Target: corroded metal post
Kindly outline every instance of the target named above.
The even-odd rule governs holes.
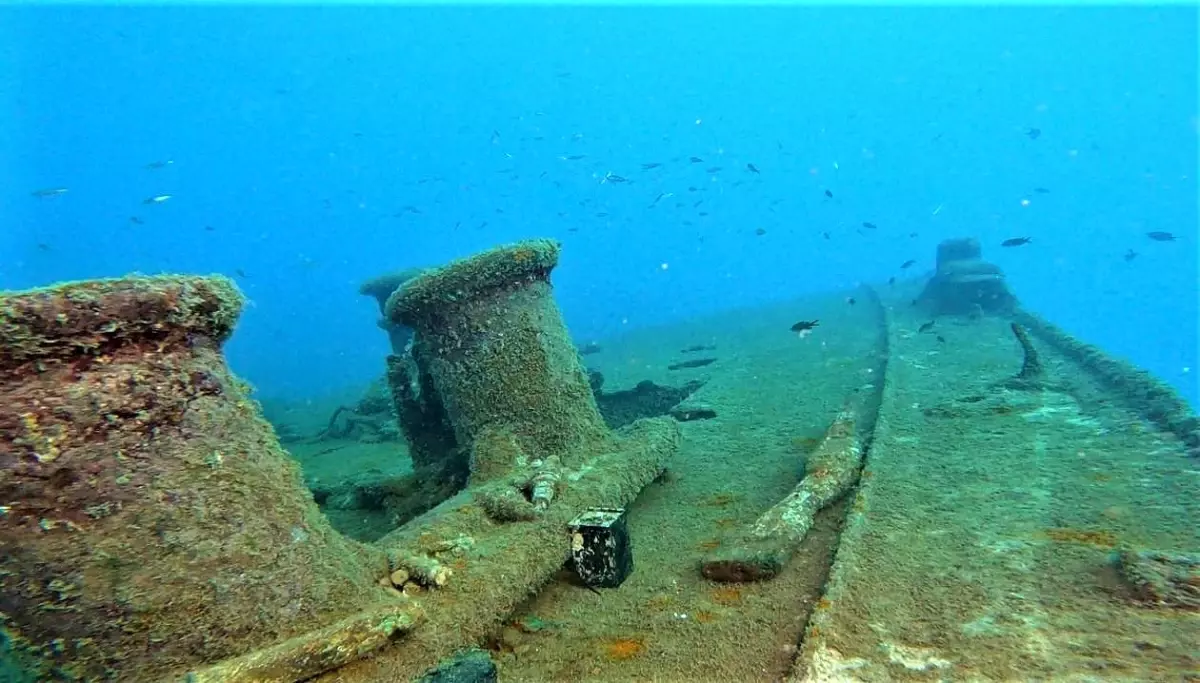
[[[471,445],[489,430],[502,429],[511,435],[522,452],[533,458],[559,457],[565,466],[577,466],[579,458],[609,433],[599,412],[585,374],[552,295],[548,276],[559,260],[559,244],[550,240],[534,240],[498,248],[431,270],[407,283],[388,301],[387,314],[392,321],[416,328],[421,358],[445,406],[459,444]]]
[[[243,384],[230,374],[220,348],[233,329],[244,300],[231,281],[218,277],[130,277],[0,295],[0,605],[5,639],[22,666],[39,677],[73,680],[149,680],[227,658],[319,628],[359,610],[398,599],[374,582],[387,571],[385,554],[341,537],[324,520]]]

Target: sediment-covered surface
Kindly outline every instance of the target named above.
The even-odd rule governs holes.
[[[1200,475],[1180,440],[1115,398],[1107,384],[1033,333],[1045,374],[1039,390],[1006,389],[1022,367],[1021,349],[1006,318],[940,319],[924,334],[909,290],[892,295],[883,287],[884,303],[891,309],[885,344],[879,314],[861,291],[732,314],[603,341],[602,350],[585,356],[587,366],[604,372],[606,390],[631,389],[643,380],[676,386],[695,379],[706,383],[679,408],[683,439],[665,477],[644,489],[629,511],[635,570],[622,586],[596,593],[576,584],[565,570],[500,622],[482,642],[500,666],[500,681],[640,681],[1187,680],[1198,675],[1194,643],[1200,642],[1200,615],[1187,606],[1188,558],[1200,551]],[[699,563],[794,489],[805,469],[805,460],[852,393],[882,389],[881,410],[858,491],[818,514],[815,525],[778,577],[765,582],[726,584],[707,581]],[[401,646],[320,680],[354,682],[412,673]],[[433,615],[440,607],[467,612],[466,593],[433,590],[416,598]],[[820,319],[819,327],[805,339],[787,330],[798,320]],[[450,586],[470,580],[471,550],[466,550]],[[668,369],[696,357],[716,359],[708,364]],[[527,542],[556,543],[555,534],[545,533]],[[886,381],[876,371],[887,348]]]
[[[890,340],[892,352],[873,448],[838,551],[828,590],[811,623],[791,681],[1004,680],[1193,680],[1199,673],[1200,613],[1142,600],[1115,560],[1120,547],[1182,556],[1200,549],[1200,473],[1179,438],[1120,408],[1107,389],[1073,361],[1035,338],[1046,374],[1040,390],[1012,390],[1001,385],[1022,367],[1018,348],[1004,319],[937,323],[933,331],[918,333],[922,320],[897,296]]]

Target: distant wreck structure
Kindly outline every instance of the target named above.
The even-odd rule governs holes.
[[[381,317],[376,324],[388,334],[391,348],[393,354],[402,354],[414,335],[412,329],[402,324],[389,320],[386,315],[386,304],[389,297],[405,283],[424,272],[424,268],[411,268],[387,273],[370,279],[360,284],[359,293],[365,296],[370,296],[376,300],[380,311]]]
[[[975,238],[962,238],[943,241],[938,245],[936,272],[916,302],[932,316],[950,315],[957,316],[1008,315],[1015,310],[1017,303],[1015,296],[1009,291],[1004,274],[998,266],[982,260],[980,243]]]

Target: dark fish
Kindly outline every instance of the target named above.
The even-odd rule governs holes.
[[[695,192],[699,190],[700,189],[694,186],[689,186],[688,189],[689,192]]]
[[[896,278],[894,277],[890,277],[888,281],[888,285],[894,285],[896,280]]]
[[[822,232],[822,234],[823,238],[827,240],[831,239],[831,236],[829,232],[825,231],[826,232]]]
[[[873,229],[878,229],[876,225],[870,222],[863,222],[862,225],[865,228],[875,230]]]
[[[1027,244],[1031,242],[1031,238],[1025,237],[1019,238],[1012,238],[1005,240],[1001,243],[1001,247],[1015,247]]]
[[[760,227],[755,230],[755,235],[759,236],[763,236],[768,233],[765,229]]]
[[[1138,255],[1138,253],[1131,249],[1130,249],[1124,254],[1123,258],[1127,263],[1135,259]]]
[[[35,246],[41,251],[46,252],[51,251],[52,247],[48,244],[39,242]]]
[[[501,136],[497,130],[493,130],[490,142],[494,145],[500,143]]]
[[[1154,231],[1146,233],[1146,234],[1151,240],[1163,242],[1174,241],[1178,238],[1173,233],[1161,231]]]
[[[1039,138],[1041,134],[1041,130],[1037,128],[1029,128],[1024,132],[1031,140],[1035,140]]]
[[[601,352],[603,349],[599,343],[593,341],[585,344],[579,347],[579,355],[589,355]]]
[[[204,230],[208,232],[212,232],[216,230],[215,229],[214,227],[210,225],[205,225]],[[140,224],[143,222],[139,219],[134,222],[136,222]],[[138,217],[132,217],[135,219]]]
[[[610,216],[610,214],[606,212],[598,212],[594,214],[594,216],[600,218],[605,218]]]
[[[910,267],[915,264],[915,260],[910,259],[906,261],[900,265],[900,269],[906,269]]]
[[[676,370],[703,367],[712,364],[718,360],[715,358],[699,358],[697,359],[684,361],[668,365],[667,370]]]
[[[716,173],[722,170],[722,167],[717,166],[706,168],[706,172],[712,174]]]
[[[750,172],[756,174],[760,174],[760,170],[752,163],[746,163],[746,169]]]
[[[143,220],[137,216],[130,216],[129,221],[134,224],[141,225],[145,224]]]
[[[717,346],[713,345],[702,345],[696,345],[690,346],[681,350],[681,353],[692,353],[702,351],[715,350]]]
[[[918,330],[918,333],[924,333],[932,330],[936,322],[932,320],[928,322],[921,325]]]
[[[946,341],[944,337],[940,335],[937,335],[936,338],[938,342],[945,343]]]
[[[804,320],[796,322],[790,329],[794,332],[801,333],[809,332],[819,325],[819,320],[803,321]]]
[[[244,279],[248,278],[247,274],[241,269],[239,268],[234,271],[237,276]]]
[[[579,154],[575,154],[573,155],[568,155],[562,158],[565,160],[572,161],[583,160],[587,155]]]
[[[163,168],[174,163],[172,160],[165,160],[163,161],[158,161],[150,162],[143,167],[150,170]]]
[[[910,238],[914,238],[918,237],[918,233],[914,232],[913,232],[908,235]]]
[[[1046,188],[1042,187],[1035,187],[1034,192],[1038,194],[1046,194],[1050,193],[1050,190]]]
[[[850,305],[854,305],[857,303],[856,298],[852,297],[847,297],[845,301],[846,301],[846,303]]]
[[[695,156],[691,156],[689,159],[690,163],[704,163],[703,159]]]
[[[833,194],[830,190],[826,189],[823,194],[828,198],[833,198]]]
[[[660,167],[662,164],[658,162],[651,162],[647,163],[642,163],[640,167],[644,170],[648,170]]]
[[[629,181],[625,178],[616,174],[608,173],[604,179],[609,182],[616,183],[625,183]]]

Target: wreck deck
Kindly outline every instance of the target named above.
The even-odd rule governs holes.
[[[897,291],[879,304],[866,295],[853,307],[838,296],[630,334],[585,359],[607,377],[606,389],[626,389],[646,379],[669,385],[705,380],[684,405],[716,416],[682,422],[683,442],[665,477],[648,487],[629,509],[636,571],[620,588],[593,592],[572,582],[565,570],[500,624],[487,642],[504,681],[757,681],[1045,680],[1187,680],[1200,675],[1194,644],[1200,641],[1200,611],[1139,603],[1112,558],[1119,547],[1182,555],[1200,550],[1200,460],[1189,456],[1179,437],[1151,423],[1097,374],[1035,335],[1046,373],[1045,386],[1034,390],[998,386],[1021,368],[1021,352],[1005,319],[938,320],[934,331],[917,332],[924,320],[909,305],[913,292]],[[851,394],[878,393],[879,413],[859,488],[823,512],[798,553],[778,578],[760,583],[713,583],[699,575],[699,560],[791,491],[803,472],[804,457]],[[384,649],[373,658],[322,676],[321,681],[407,680],[422,670],[395,649]],[[820,318],[817,332],[803,340],[787,330],[797,318]],[[704,366],[668,370],[672,364],[704,357],[717,359]],[[504,553],[504,548],[475,547],[470,553]],[[431,612],[450,594],[426,599]],[[715,347],[683,354],[694,345]]]

